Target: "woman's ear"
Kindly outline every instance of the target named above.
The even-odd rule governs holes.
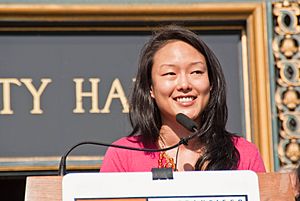
[[[154,99],[155,97],[153,91],[153,87],[151,86],[150,92],[150,96]]]

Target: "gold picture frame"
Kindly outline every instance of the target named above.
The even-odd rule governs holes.
[[[238,3],[207,3],[173,4],[169,5],[163,4],[128,4],[120,5],[114,4],[110,5],[100,4],[78,4],[74,5],[68,4],[0,4],[0,32],[45,31],[110,31],[125,30],[122,24],[127,23],[126,30],[137,30],[141,31],[149,29],[147,24],[152,22],[169,21],[194,21],[205,22],[203,26],[198,27],[198,29],[217,30],[243,30],[242,39],[243,73],[244,88],[245,124],[248,139],[257,145],[259,149],[268,171],[274,170],[270,97],[269,65],[268,60],[266,14],[265,3]],[[54,163],[46,168],[41,166],[8,165],[0,166],[0,171],[49,170],[56,170],[58,164]],[[44,158],[11,159],[1,158],[0,162],[5,165],[7,161],[15,162],[27,160],[30,161],[43,161]],[[88,168],[97,168],[97,164],[89,164],[82,167],[83,169]],[[111,26],[110,22],[115,23],[121,22],[119,26]],[[240,20],[244,25],[233,23]],[[52,161],[57,161],[58,158],[46,159]],[[69,167],[71,168],[80,169],[80,167]],[[90,160],[102,160],[98,158]],[[83,158],[87,161],[91,159]]]

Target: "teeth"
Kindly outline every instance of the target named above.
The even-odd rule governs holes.
[[[185,102],[189,102],[193,100],[193,97],[181,97],[176,99],[177,101],[182,103]]]

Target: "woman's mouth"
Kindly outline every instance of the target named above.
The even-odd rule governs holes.
[[[192,101],[197,98],[193,96],[186,96],[184,97],[176,97],[175,100],[180,103],[187,103]]]

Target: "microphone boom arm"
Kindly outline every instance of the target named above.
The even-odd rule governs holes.
[[[113,144],[109,144],[105,143],[88,141],[82,142],[79,143],[73,146],[61,157],[59,165],[58,174],[58,175],[63,176],[66,174],[66,161],[67,157],[76,147],[87,144],[104,146],[107,147],[112,147],[131,150],[139,151],[152,152],[156,152],[167,151],[175,148],[178,147],[183,144],[184,145],[188,145],[188,141],[197,136],[198,134],[197,124],[195,122],[185,115],[181,113],[180,113],[176,115],[176,119],[178,123],[179,123],[188,130],[192,132],[192,134],[186,137],[181,138],[178,143],[172,146],[166,148],[158,149],[138,148],[131,147]]]

